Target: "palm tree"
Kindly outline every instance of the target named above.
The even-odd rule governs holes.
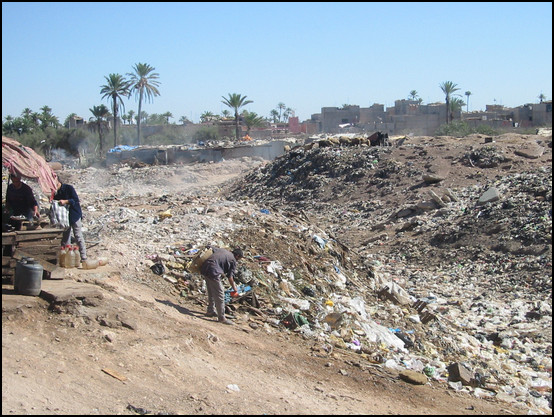
[[[147,123],[149,116],[147,112],[143,111],[141,111],[140,114],[135,117],[136,121],[137,119],[137,125],[140,121],[141,122]]]
[[[251,130],[252,127],[259,127],[264,126],[265,122],[265,119],[261,116],[254,112],[249,112],[245,110],[243,113],[243,120],[245,124],[247,127],[247,134],[249,134]]]
[[[215,119],[215,115],[210,111],[205,111],[200,115],[200,119],[201,123],[204,123],[209,122]]]
[[[39,109],[43,112],[40,115],[40,120],[42,124],[42,128],[44,129],[49,126],[57,127],[59,124],[58,118],[51,113],[52,109],[49,106],[45,105]]]
[[[114,147],[117,147],[117,116],[120,106],[124,110],[124,104],[122,98],[124,96],[128,97],[130,94],[130,86],[129,81],[125,80],[122,75],[112,73],[107,77],[105,76],[107,83],[101,87],[100,93],[103,94],[102,98],[107,98],[112,100],[112,110],[114,125]]]
[[[21,114],[22,118],[23,131],[28,132],[32,132],[36,126],[36,125],[33,120],[33,111],[29,108],[25,108],[22,112]]]
[[[284,112],[283,115],[284,122],[288,122],[289,117],[295,112],[289,107],[287,107]]]
[[[454,83],[450,81],[446,81],[439,85],[441,89],[445,95],[446,109],[447,109],[446,113],[446,123],[448,124],[452,116],[450,111],[450,103],[452,95],[454,92],[459,90],[459,88],[457,88],[457,84]]]
[[[25,119],[30,120],[31,118],[32,113],[33,113],[31,109],[29,108],[25,108],[22,112],[22,117]]]
[[[414,101],[417,100],[418,96],[418,92],[415,90],[411,90],[409,94],[409,98]]]
[[[230,110],[224,109],[221,113],[224,119],[230,118],[231,114]]]
[[[275,109],[274,109],[270,111],[270,117],[273,121],[275,123],[277,122],[279,115],[278,111]]]
[[[469,96],[472,94],[471,91],[467,91],[463,94],[465,94],[467,98],[466,101],[467,105],[466,110],[467,113],[469,113]]]
[[[39,109],[42,111],[42,114],[50,114],[52,110],[49,106],[45,105]]]
[[[540,103],[544,103],[543,102],[546,98],[546,96],[541,92],[538,97],[540,101]]]
[[[70,122],[72,118],[77,116],[77,114],[73,112],[74,113],[70,113],[66,118],[64,123],[64,127],[69,128]]]
[[[99,148],[101,154],[103,151],[103,147],[104,131],[108,131],[108,124],[107,120],[110,114],[108,108],[103,104],[97,106],[93,106],[90,110],[94,117],[90,117],[88,125],[89,129],[98,131],[99,137]]]
[[[33,112],[31,115],[31,119],[34,127],[38,127],[40,126],[41,118],[39,113],[37,112]]]
[[[4,118],[4,122],[2,124],[2,134],[5,135],[9,135],[13,133],[14,131],[14,117],[10,115],[6,115]]]
[[[173,118],[174,117],[171,112],[168,111],[161,115],[166,118],[167,124],[169,124],[169,118]]]
[[[279,115],[278,119],[280,123],[281,121],[281,117],[282,109],[283,111],[286,107],[284,103],[280,102],[279,102],[277,106],[277,107],[279,111]]]
[[[154,72],[155,68],[145,63],[138,63],[133,68],[135,72],[126,74],[130,77],[131,87],[131,93],[135,92],[135,98],[138,94],[139,105],[138,108],[138,114],[141,114],[142,102],[145,94],[150,102],[154,96],[159,96],[160,93],[157,87],[159,87],[160,83],[157,79],[159,78],[159,74]],[[140,145],[140,117],[137,124],[137,145]]]
[[[463,109],[464,104],[465,104],[463,100],[460,96],[456,97],[451,98],[450,103],[450,112],[453,118],[453,114],[459,112]]]
[[[235,115],[236,139],[237,143],[239,139],[239,109],[244,106],[254,102],[250,100],[246,100],[247,96],[241,96],[240,94],[232,93],[234,94],[229,93],[228,99],[222,96],[223,100],[222,103],[229,107],[234,109]]]
[[[188,124],[186,123],[191,123],[191,122],[188,118],[187,116],[181,116],[179,120],[180,123],[184,125]]]
[[[129,121],[129,125],[130,123],[132,126],[133,122],[135,113],[133,110],[129,110],[128,114],[127,112],[127,117]]]

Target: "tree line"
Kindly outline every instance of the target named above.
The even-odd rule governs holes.
[[[88,127],[98,133],[100,152],[103,152],[106,135],[110,129],[109,120],[113,121],[112,126],[114,134],[114,147],[117,147],[117,126],[119,118],[125,123],[133,124],[135,120],[137,126],[136,145],[141,145],[141,126],[144,121],[148,120],[153,124],[161,122],[169,123],[169,118],[174,118],[170,111],[160,115],[149,115],[142,110],[143,102],[147,100],[151,102],[153,98],[160,95],[159,73],[155,72],[155,68],[146,63],[138,63],[133,66],[133,71],[128,73],[124,76],[118,73],[111,73],[105,77],[105,84],[100,86],[101,98],[108,101],[110,109],[103,104],[96,105],[89,109],[93,116],[89,118]],[[44,131],[49,127],[57,129],[62,126],[59,121],[52,113],[52,109],[46,105],[41,108],[41,113],[35,112],[28,108],[24,109],[21,117],[6,116],[2,126],[3,135],[35,133],[38,129]],[[263,125],[268,120],[253,112],[244,111],[239,115],[239,109],[253,102],[240,94],[234,93],[222,98],[222,103],[234,110],[234,115],[236,127],[236,140],[239,140],[240,121],[245,124],[249,132],[252,127]],[[282,103],[278,103],[278,110],[272,110],[273,119],[281,121],[281,115],[287,118],[291,111]],[[125,114],[125,104],[123,98],[135,97],[138,102],[138,112],[130,111]],[[209,112],[204,112],[201,117],[201,121],[208,121],[213,119],[214,115]],[[77,115],[72,112],[66,119],[64,126],[69,127],[71,118]],[[184,124],[191,122],[184,115],[179,121]],[[222,114],[226,117],[232,116],[228,110]]]
[[[169,119],[174,117],[171,112],[148,115],[142,108],[144,101],[151,102],[156,96],[160,96],[160,86],[159,75],[152,66],[146,63],[136,63],[125,76],[117,73],[111,73],[105,77],[105,84],[100,86],[101,98],[108,101],[110,109],[103,104],[96,105],[89,109],[92,114],[88,122],[88,128],[98,134],[100,153],[104,151],[104,142],[110,129],[111,119],[114,135],[114,147],[117,147],[117,123],[119,119],[131,125],[137,122],[136,145],[141,145],[141,127],[143,123],[154,124],[169,124]],[[262,127],[270,123],[286,123],[295,112],[280,101],[267,118],[243,108],[254,102],[241,94],[229,93],[227,97],[222,96],[222,103],[230,108],[222,111],[220,116],[208,111],[202,112],[199,122],[203,123],[233,118],[235,123],[235,141],[240,140],[240,124],[245,124],[248,134],[253,127]],[[45,104],[37,113],[26,107],[19,117],[6,116],[2,124],[3,135],[14,135],[31,134],[52,136],[51,130],[62,126],[57,117],[52,114],[52,109]],[[465,90],[466,102],[455,92],[460,91],[457,84],[451,81],[446,81],[438,85],[445,96],[446,109],[446,124],[452,122],[455,113],[462,110],[464,105],[469,113],[469,98],[473,92]],[[135,97],[138,102],[138,111],[130,110],[126,114],[124,98]],[[418,95],[417,90],[411,90],[408,98],[421,104],[423,100]],[[65,120],[63,126],[69,128],[71,118],[77,115],[72,112]],[[185,115],[178,120],[183,124],[192,123]],[[541,93],[538,97],[541,103],[547,98]],[[349,104],[342,107],[347,108]]]

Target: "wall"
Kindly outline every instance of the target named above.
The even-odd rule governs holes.
[[[106,163],[108,166],[133,159],[149,164],[169,164],[177,162],[191,163],[194,162],[219,162],[225,159],[232,159],[244,157],[260,157],[267,160],[272,160],[284,154],[285,145],[291,145],[286,141],[271,141],[267,143],[259,145],[241,145],[229,148],[220,147],[216,148],[205,148],[191,149],[181,146],[159,147],[141,147],[131,150],[126,150],[119,152],[109,152],[106,156]]]
[[[360,120],[360,110],[359,106],[352,105],[346,109],[340,109],[336,107],[328,107],[322,108],[322,127],[323,133],[338,133],[339,129],[338,124],[350,123],[357,124]]]

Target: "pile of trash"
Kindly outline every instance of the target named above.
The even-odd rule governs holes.
[[[451,161],[470,169],[471,182],[450,187],[435,187],[443,183],[440,175],[431,176],[417,159],[429,157],[426,145],[373,147],[330,142],[328,146],[297,147],[271,163],[258,164],[232,182],[213,184],[200,190],[192,181],[203,177],[185,167],[154,167],[102,173],[91,170],[75,171],[74,182],[83,202],[85,238],[104,242],[100,250],[111,252],[110,264],[121,265],[122,279],[137,280],[162,291],[171,291],[190,301],[205,302],[205,285],[201,277],[188,269],[196,251],[207,245],[244,248],[245,258],[241,261],[237,280],[241,287],[241,298],[228,300],[227,307],[239,317],[247,316],[250,327],[294,333],[314,343],[314,349],[324,355],[336,350],[355,352],[367,365],[411,372],[479,397],[495,397],[536,413],[551,413],[552,373],[552,250],[552,174],[551,163],[519,172],[507,168],[503,174],[489,177],[475,161],[490,160],[501,165],[513,163],[492,150],[463,152]],[[105,176],[106,184],[101,194],[95,193],[92,177]],[[398,150],[411,155],[401,160],[394,156]],[[209,166],[211,170],[224,169],[223,163]],[[184,187],[185,180],[195,186]]]
[[[228,303],[231,312],[249,314],[260,324],[296,333],[312,341],[323,353],[341,349],[359,353],[361,361],[399,371],[410,370],[449,385],[450,389],[467,391],[479,397],[494,397],[525,406],[537,411],[548,411],[551,404],[551,299],[539,299],[525,287],[507,292],[493,287],[488,271],[477,271],[466,265],[443,266],[442,270],[431,270],[413,266],[401,259],[390,259],[385,256],[358,256],[322,231],[299,219],[262,209],[256,212],[253,206],[250,212],[233,215],[232,222],[236,227],[217,243],[228,247],[234,242],[249,249],[237,277],[245,297]],[[166,254],[158,254],[157,259],[166,266],[164,277],[174,284],[182,296],[193,300],[205,298],[204,282],[198,275],[186,272],[190,259],[185,248],[172,247]]]
[[[310,277],[321,285],[323,280],[334,284],[324,296],[305,310],[311,326],[299,326],[303,333],[332,344],[367,353],[370,359],[380,358],[386,366],[413,369],[450,384],[453,389],[470,391],[479,396],[488,396],[525,404],[536,410],[551,410],[552,336],[552,170],[550,164],[521,172],[498,176],[493,180],[448,190],[442,195],[429,193],[430,199],[393,208],[353,198],[349,205],[336,200],[363,181],[369,195],[397,192],[398,178],[421,178],[425,172],[415,165],[404,164],[391,159],[392,148],[326,146],[296,148],[273,163],[257,168],[235,183],[228,196],[237,200],[247,198],[272,208],[305,212],[318,224],[333,223],[328,230],[335,236],[345,237],[344,231],[355,228],[362,237],[353,251],[358,255],[354,269],[336,271],[345,284],[342,289],[333,273]],[[459,158],[470,167],[493,167],[511,160],[489,145]],[[306,282],[287,281],[302,300],[301,288]]]

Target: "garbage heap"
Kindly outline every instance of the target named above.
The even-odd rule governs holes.
[[[402,145],[414,158],[403,162],[393,158],[395,147],[371,147],[345,140],[327,140],[295,149],[270,163],[259,165],[221,191],[181,193],[165,189],[177,169],[187,175],[186,168],[156,167],[136,174],[130,169],[108,177],[111,185],[117,177],[123,180],[100,196],[88,192],[83,178],[86,238],[111,241],[110,253],[125,254],[109,263],[122,265],[122,277],[176,292],[191,301],[205,302],[205,289],[201,277],[186,270],[195,252],[207,244],[231,248],[238,245],[246,252],[237,278],[244,291],[241,299],[227,306],[254,328],[295,333],[314,343],[314,351],[324,354],[339,350],[358,353],[360,363],[404,372],[409,371],[479,397],[496,397],[534,413],[551,413],[552,355],[552,174],[551,163],[522,172],[506,169],[504,175],[487,176],[487,166],[518,162],[490,144],[469,151],[452,160],[460,171],[468,168],[471,181],[450,187],[424,189],[426,184],[441,184],[443,177],[425,172],[415,161],[426,156],[426,146]],[[141,193],[133,184],[132,175],[155,186],[156,192]],[[394,203],[386,201],[390,195],[397,197]]]
[[[425,200],[407,202],[393,209],[370,198],[399,192],[398,185],[421,177],[424,185],[442,182],[441,176],[428,174],[415,164],[401,163],[390,157],[395,148],[361,146],[358,140],[329,138],[308,146],[299,147],[272,163],[253,170],[234,186],[228,194],[229,198],[253,200],[271,210],[281,209],[309,215],[313,224],[324,225],[327,232],[315,232],[312,224],[305,224],[305,241],[311,239],[308,253],[331,256],[327,264],[299,274],[297,266],[280,269],[290,253],[275,252],[271,268],[279,285],[282,300],[306,315],[310,324],[300,326],[300,332],[333,345],[367,353],[370,360],[382,360],[387,367],[412,369],[447,383],[455,390],[468,390],[479,396],[493,396],[530,407],[541,412],[551,412],[552,336],[552,164],[486,179],[482,171],[506,163],[511,168],[521,158],[535,158],[535,145],[514,146],[516,155],[508,155],[493,143],[472,148],[459,157],[457,163],[469,169],[477,181],[469,186],[443,189],[441,195],[430,189]],[[343,240],[353,229],[360,236],[344,257]],[[291,236],[274,227],[261,238],[266,249],[269,236]],[[368,192],[365,198],[356,200],[355,196],[362,183]],[[306,296],[305,288],[315,288],[319,299]],[[425,158],[425,148],[421,146],[418,153]],[[307,247],[290,245],[292,251]],[[545,146],[551,150],[551,137]]]
[[[478,397],[495,397],[538,412],[548,412],[551,404],[551,301],[525,284],[510,290],[493,284],[501,278],[487,267],[476,269],[472,263],[446,265],[433,269],[411,264],[409,260],[381,255],[361,256],[315,226],[295,215],[252,206],[249,210],[232,214],[231,220],[237,228],[213,235],[212,244],[230,248],[235,244],[247,249],[236,279],[246,291],[241,291],[241,298],[228,304],[231,313],[249,316],[249,324],[296,333],[314,342],[314,349],[328,354],[339,349],[358,353],[361,362],[373,366],[383,366],[401,373],[409,369],[458,391],[467,391]],[[164,277],[173,283],[182,296],[197,301],[205,300],[204,281],[197,275],[186,272],[191,255],[202,245],[173,246],[155,259],[166,266]],[[541,259],[536,259],[520,266],[526,268],[534,262],[539,266]]]

